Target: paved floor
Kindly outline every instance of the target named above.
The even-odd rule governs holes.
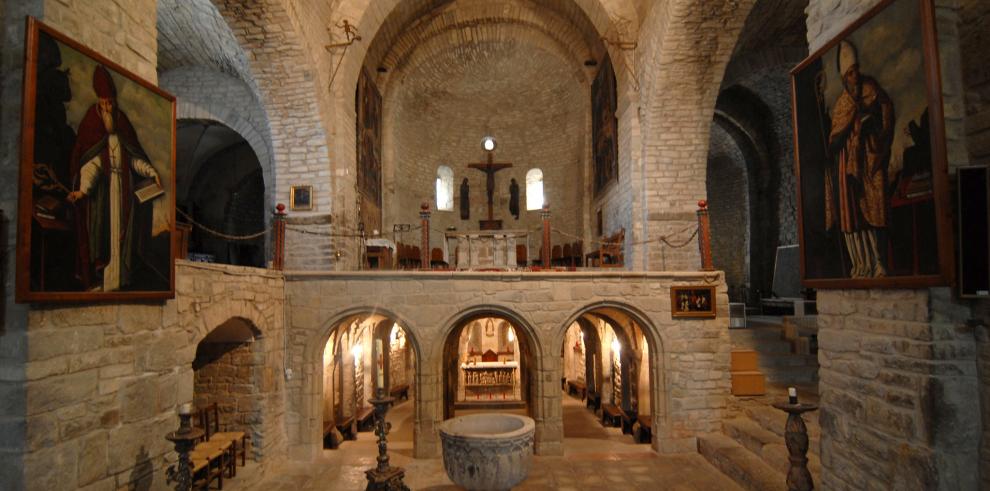
[[[622,435],[618,428],[602,428],[592,413],[584,408],[582,402],[564,394],[565,455],[561,457],[535,456],[529,476],[516,490],[573,490],[596,489],[639,490],[719,490],[740,490],[736,484],[713,467],[698,454],[657,455],[646,445],[634,444],[630,435]],[[374,466],[377,453],[374,434],[360,432],[358,440],[345,442],[339,450],[327,450],[314,462],[285,464],[279,472],[246,489],[257,491],[364,490],[366,483],[364,471]],[[461,489],[450,482],[444,471],[441,459],[412,459],[412,402],[403,402],[390,411],[388,418],[394,425],[389,444],[391,463],[403,467],[406,472],[405,482],[411,490],[452,491]],[[580,437],[567,436],[568,429],[595,428],[591,431],[581,431]],[[234,480],[229,482],[230,489],[241,489]],[[255,481],[247,476],[244,482]]]

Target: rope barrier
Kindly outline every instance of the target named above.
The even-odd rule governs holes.
[[[655,239],[648,239],[630,242],[630,246],[640,245],[655,242],[659,242],[673,248],[679,248],[684,247],[691,243],[697,235],[699,230],[697,225],[693,224],[679,231],[669,235],[661,236]],[[667,239],[680,235],[694,227],[692,234],[684,242],[677,244],[671,242]],[[611,246],[622,245],[622,243],[597,240],[592,239],[588,242],[593,246]],[[552,231],[563,236],[583,241],[583,237],[568,233],[553,227]]]
[[[337,237],[360,238],[364,235],[356,234],[344,234],[340,233],[326,232],[314,231],[302,228],[290,226],[286,226],[286,230],[304,234],[308,235],[312,235],[330,237]]]
[[[217,231],[196,221],[190,216],[180,209],[176,209],[177,212],[195,226],[210,234],[227,240],[238,241],[242,241],[253,240],[263,236],[269,233],[269,231],[265,230],[252,234],[240,236],[232,235]]]

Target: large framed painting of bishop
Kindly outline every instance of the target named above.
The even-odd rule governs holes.
[[[944,121],[932,0],[887,0],[880,3],[791,71],[792,84],[802,281],[805,286],[819,288],[898,288],[950,284],[953,276],[953,252],[948,192]]]
[[[175,98],[157,87],[35,19],[28,20],[23,96],[21,156],[18,211],[18,260],[16,297],[19,302],[83,301],[170,298],[174,296],[174,253],[173,236],[175,189]]]

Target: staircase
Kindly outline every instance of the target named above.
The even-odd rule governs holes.
[[[752,316],[747,318],[747,328],[730,329],[730,338],[733,350],[752,350],[758,353],[759,370],[765,375],[768,385],[785,385],[817,384],[818,376],[818,363],[816,354],[810,354],[810,335],[816,331],[813,317],[798,318],[765,316]],[[785,333],[791,338],[787,340]]]
[[[786,387],[796,386],[801,402],[817,402],[818,366],[817,356],[810,353],[816,329],[815,317],[792,317],[748,316],[746,328],[730,329],[733,354],[740,356],[737,352],[756,351],[758,372],[762,372],[766,381],[766,395],[731,397],[722,426],[722,432],[699,436],[698,451],[713,465],[744,488],[753,491],[786,490],[786,475],[789,465],[788,453],[784,441],[784,431],[787,414],[772,407],[772,403],[787,400]],[[817,411],[804,414],[804,419],[809,435],[808,467],[814,481],[818,484],[820,473],[820,430]]]
[[[727,412],[729,416],[723,423],[722,432],[700,436],[698,442],[699,453],[714,466],[744,488],[753,491],[786,490],[786,475],[789,465],[788,454],[783,437],[787,414],[770,406],[772,402],[786,399],[786,387],[772,387],[766,396],[733,399]],[[820,430],[817,411],[804,414],[804,420],[808,429],[809,437],[808,467],[814,482],[819,483],[821,465],[819,456],[820,442]],[[799,395],[804,395],[803,400],[810,402],[818,400],[811,387],[799,388]]]

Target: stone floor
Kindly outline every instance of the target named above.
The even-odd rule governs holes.
[[[616,428],[603,428],[591,412],[584,409],[582,402],[564,394],[565,455],[561,457],[536,456],[528,478],[516,490],[574,490],[599,488],[626,490],[737,490],[741,489],[698,454],[657,455],[646,445],[634,444],[630,435],[624,435]],[[229,481],[229,489],[245,489],[257,491],[364,490],[366,483],[364,471],[375,466],[376,447],[374,434],[367,432],[359,434],[358,440],[346,442],[337,450],[327,450],[314,462],[285,464],[277,472],[246,488],[238,486],[237,480]],[[405,483],[413,490],[451,491],[461,489],[450,482],[444,471],[441,459],[412,459],[412,402],[403,402],[390,411],[388,418],[393,424],[389,447],[392,464],[403,467],[406,472]],[[569,427],[573,431],[582,428],[581,437],[568,436]],[[242,482],[256,482],[248,474]]]

